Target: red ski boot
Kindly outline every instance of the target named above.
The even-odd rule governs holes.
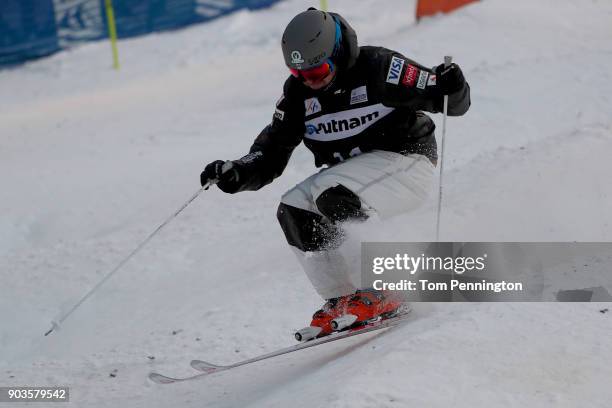
[[[392,316],[399,312],[404,303],[402,298],[393,292],[367,289],[359,290],[354,294],[328,300],[324,306],[314,314],[310,326],[295,332],[295,338],[299,341],[305,341],[324,336],[333,332],[374,321],[380,318],[384,319]]]
[[[376,320],[380,318],[384,319],[392,316],[399,312],[404,303],[402,297],[395,293],[390,291],[379,291],[371,289],[358,290],[349,300],[344,309],[345,314],[332,320],[330,324],[333,330],[341,330],[357,323],[365,323]]]
[[[331,321],[346,314],[346,307],[349,300],[354,294],[344,296],[331,299],[329,299],[322,307],[313,314],[312,320],[310,326],[302,329],[295,333],[295,338],[299,341],[304,341],[309,340],[329,334],[334,331],[331,325]]]

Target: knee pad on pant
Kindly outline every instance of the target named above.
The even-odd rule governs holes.
[[[315,201],[316,206],[320,212],[333,222],[340,222],[348,220],[364,220],[368,218],[367,214],[362,209],[362,204],[360,198],[345,186],[339,184],[323,191]]]
[[[330,227],[323,219],[321,215],[305,210],[285,204],[281,202],[277,211],[277,218],[289,244],[304,252],[311,251],[317,251],[326,248],[329,241],[330,231]]]

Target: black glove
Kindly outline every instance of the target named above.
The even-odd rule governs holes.
[[[446,67],[442,64],[435,68],[437,85],[441,93],[445,95],[451,94],[460,91],[464,86],[466,81],[462,72],[458,65],[453,63]]]
[[[209,183],[216,183],[221,190],[227,193],[233,193],[239,190],[241,186],[240,167],[231,161],[216,160],[208,164],[200,176],[201,185],[203,186]]]

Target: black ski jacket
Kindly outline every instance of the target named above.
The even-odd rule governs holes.
[[[358,48],[355,33],[341,17],[334,15],[340,20],[343,33],[343,51],[336,76],[332,84],[323,90],[315,91],[305,86],[300,79],[290,76],[285,83],[282,96],[277,103],[272,122],[260,132],[250,149],[250,153],[233,163],[240,168],[240,181],[230,193],[247,190],[257,190],[271,182],[283,172],[295,147],[302,142],[314,153],[315,166],[332,165],[356,155],[376,149],[397,152],[403,154],[423,154],[435,163],[437,158],[437,148],[434,134],[435,124],[423,111],[435,113],[443,111],[443,96],[437,86],[435,72],[396,52],[382,47],[363,46]],[[470,105],[470,90],[467,81],[462,89],[449,95],[448,112],[449,116],[461,116],[468,110]]]

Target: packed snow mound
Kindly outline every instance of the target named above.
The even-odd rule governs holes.
[[[311,4],[289,0],[266,10],[238,13],[202,26],[119,42],[123,70],[112,71],[109,44],[99,42],[0,73],[0,179],[4,192],[0,201],[0,351],[0,382],[4,385],[71,385],[71,401],[79,406],[281,407],[506,406],[606,406],[612,394],[604,380],[611,377],[610,313],[597,304],[415,304],[411,323],[386,332],[364,335],[190,383],[164,387],[152,385],[144,378],[152,370],[178,376],[194,373],[187,363],[194,357],[225,364],[292,344],[292,331],[305,325],[320,303],[276,225],[275,210],[282,193],[315,171],[309,151],[298,147],[282,177],[258,192],[226,195],[213,188],[205,192],[51,336],[42,337],[52,320],[66,311],[199,187],[199,173],[208,161],[241,157],[260,130],[269,122],[287,74],[278,40],[288,20]],[[346,17],[359,34],[360,44],[385,45],[431,67],[449,53],[463,69],[472,89],[472,108],[465,117],[448,118],[442,238],[457,241],[612,241],[612,165],[609,159],[612,152],[611,3],[603,0],[479,1],[452,14],[415,22],[413,1],[333,0],[329,7]],[[352,241],[424,241],[434,239],[436,196],[420,211],[384,224],[352,228]]]

